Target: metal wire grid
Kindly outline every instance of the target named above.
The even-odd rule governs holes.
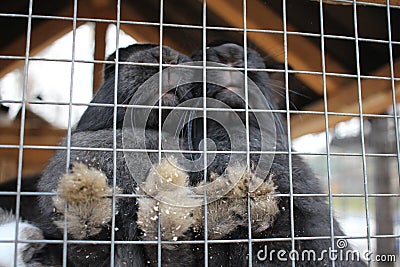
[[[72,102],[74,63],[115,63],[101,60],[88,61],[75,59],[75,41],[77,22],[90,22],[115,23],[117,27],[116,47],[119,47],[119,33],[121,24],[145,25],[160,27],[160,46],[162,45],[164,27],[203,29],[203,54],[205,58],[206,38],[206,30],[219,30],[243,32],[243,41],[245,52],[247,51],[247,32],[254,32],[280,34],[284,37],[284,48],[285,70],[279,70],[272,69],[254,70],[247,67],[246,56],[244,69],[245,74],[250,71],[285,72],[286,110],[259,110],[255,112],[280,112],[286,114],[289,146],[291,148],[290,127],[290,118],[292,114],[308,114],[323,115],[325,120],[326,153],[301,153],[290,150],[273,152],[289,155],[290,194],[277,194],[277,196],[290,197],[291,219],[291,236],[287,238],[279,238],[257,239],[251,237],[250,216],[248,221],[249,225],[248,238],[233,241],[237,243],[249,243],[249,255],[251,255],[251,244],[257,242],[290,241],[294,250],[295,240],[330,239],[333,247],[335,238],[358,239],[367,239],[369,251],[371,248],[371,238],[399,238],[399,235],[371,235],[370,228],[369,197],[381,196],[398,198],[400,194],[373,194],[368,192],[368,182],[366,170],[366,158],[371,156],[378,157],[396,157],[398,173],[400,173],[400,159],[398,113],[396,103],[395,84],[400,78],[394,77],[393,60],[393,45],[399,45],[400,43],[392,40],[391,33],[390,8],[396,9],[400,7],[390,5],[390,0],[385,5],[374,3],[336,0],[340,2],[352,4],[355,30],[355,37],[324,34],[323,11],[324,5],[320,0],[320,34],[287,31],[286,1],[282,1],[283,5],[283,31],[248,29],[246,23],[246,0],[243,0],[243,28],[225,27],[212,27],[206,25],[206,18],[207,2],[203,0],[203,26],[163,23],[163,0],[160,0],[160,19],[158,23],[127,21],[121,21],[120,13],[121,5],[120,0],[117,1],[117,20],[82,18],[77,18],[77,0],[74,0],[74,6],[73,17],[38,15],[32,13],[33,0],[29,0],[29,15],[19,14],[0,13],[0,17],[28,18],[25,56],[8,56],[0,55],[0,59],[19,60],[24,60],[24,74],[23,93],[21,101],[0,100],[0,103],[22,103],[21,114],[20,141],[18,145],[8,145],[0,144],[0,148],[17,148],[19,152],[18,157],[18,179],[16,192],[2,192],[1,195],[16,195],[16,218],[20,216],[20,197],[27,195],[38,195],[38,192],[21,192],[22,162],[24,149],[65,149],[67,153],[66,171],[70,163],[70,150],[87,150],[112,151],[114,159],[113,180],[114,185],[112,215],[112,229],[115,229],[115,207],[116,197],[144,197],[139,194],[115,194],[116,182],[116,153],[123,150],[116,147],[116,111],[118,107],[129,107],[130,105],[83,103]],[[29,62],[35,60],[71,62],[70,102],[30,101],[30,104],[44,105],[48,104],[69,105],[69,116],[74,105],[89,106],[110,106],[114,108],[113,139],[113,149],[98,148],[76,147],[71,146],[71,115],[68,120],[67,146],[52,146],[24,145],[24,136],[26,109],[27,81]],[[32,19],[44,19],[69,20],[73,22],[72,60],[50,59],[29,56]],[[294,237],[293,197],[325,196],[329,198],[329,203],[331,223],[331,236],[315,237]],[[327,155],[328,193],[324,194],[293,194],[291,155]],[[366,209],[367,236],[334,236],[333,229],[332,202],[334,197],[364,197]],[[323,84],[324,111],[300,111],[290,110],[288,80],[289,74],[309,74],[322,76]],[[358,156],[362,158],[364,189],[364,193],[358,194],[332,194],[331,173],[331,164],[330,159],[332,155],[339,156]],[[329,146],[328,119],[330,115],[360,117],[360,124],[362,149],[361,153],[339,153],[331,152]],[[287,40],[289,35],[294,35],[320,38],[321,42],[322,72],[312,71],[288,70]],[[326,78],[330,76],[335,77],[357,78],[359,113],[350,113],[332,112],[327,110]],[[363,118],[394,118],[396,146],[397,153],[366,153],[365,146]],[[362,110],[361,79],[378,79],[391,81],[393,104],[393,115],[364,114]],[[325,39],[338,39],[355,41],[356,47],[357,75],[325,72]],[[366,76],[360,74],[360,59],[358,43],[362,41],[367,42],[388,44],[391,73],[390,77]],[[387,9],[388,30],[389,40],[381,40],[358,37],[357,24],[357,5],[375,6]],[[110,266],[114,266],[114,244],[158,244],[158,265],[161,266],[161,244],[204,244],[205,251],[205,266],[208,266],[208,244],[234,242],[230,240],[208,240],[206,230],[204,240],[196,241],[161,241],[160,228],[158,224],[158,241],[117,241],[113,230],[110,241],[96,241],[97,244],[111,244],[111,253]],[[94,242],[90,240],[67,240],[66,220],[63,240],[38,240],[28,241],[34,243],[63,244],[63,266],[67,266],[67,244],[82,244]],[[141,65],[136,63],[118,63],[118,50],[116,51],[114,101],[117,102],[117,94],[118,68],[119,64],[126,64]],[[246,153],[248,167],[250,163],[249,135],[247,131],[247,151],[232,151],[232,153]],[[28,242],[23,240],[18,240],[18,223],[16,223],[15,253],[19,242]],[[179,152],[172,150],[159,150],[145,150],[141,152],[158,152],[161,160],[161,152]],[[205,229],[207,229],[207,205],[205,205]],[[207,111],[219,109],[206,109],[203,102],[203,114],[205,118]],[[205,141],[202,153],[209,153]],[[203,69],[203,76],[206,81],[206,67],[204,62]],[[245,86],[245,98],[248,99],[247,80]],[[163,66],[169,66],[164,64],[159,64],[160,74]],[[248,108],[234,111],[244,111],[248,114]],[[204,82],[203,89],[204,96],[206,91],[206,86]],[[178,151],[186,154],[194,151]],[[249,257],[249,265],[252,265],[252,257]],[[158,109],[166,109],[169,107],[161,107],[161,102]],[[207,165],[207,157],[204,157],[204,164]],[[161,127],[159,133],[159,139],[161,143]],[[55,193],[40,193],[48,195],[55,195]],[[206,120],[204,120],[204,129],[206,129]],[[267,150],[260,153],[272,153]],[[160,83],[159,94],[162,94]],[[246,129],[248,129],[248,121],[246,121]],[[250,205],[247,210],[250,214]],[[293,259],[292,265],[296,266]],[[204,195],[205,201],[208,196]],[[160,47],[160,57],[162,56]]]
[[[27,38],[25,54],[24,74],[23,91],[22,99],[23,103],[22,102],[20,137],[19,149],[18,160],[18,172],[16,204],[16,208],[15,212],[16,218],[20,218],[20,198],[21,188],[22,170],[23,148],[22,146],[24,141],[25,114],[26,112],[26,96],[28,79],[27,76],[29,63],[30,40],[32,21],[29,17],[27,28]],[[16,226],[15,235],[14,258],[14,265],[17,266],[17,260],[18,240],[19,224],[17,221]],[[32,6],[33,2],[30,0],[29,7],[29,15],[32,15]]]

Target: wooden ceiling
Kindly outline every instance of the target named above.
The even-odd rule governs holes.
[[[378,114],[386,112],[393,104],[392,91],[392,83],[390,79],[370,79],[364,76],[400,77],[400,1],[392,0],[390,10],[393,65],[390,65],[388,20],[386,7],[378,4],[387,0],[365,1],[379,5],[357,5],[357,28],[355,28],[353,6],[347,1],[323,1],[329,3],[323,5],[323,21],[327,102],[329,126],[359,115],[360,111],[358,90],[356,50],[359,52],[359,59],[361,88],[362,110],[364,114]],[[294,112],[291,116],[291,126],[293,138],[309,133],[323,131],[325,126],[323,94],[324,90],[322,75],[321,28],[320,2],[311,0],[286,0],[287,38],[287,56],[290,67],[297,74],[290,74],[289,87],[293,92],[290,99],[294,107],[301,110],[320,112],[316,114],[298,114]],[[283,70],[284,52],[284,32],[282,0],[246,0],[246,23],[248,44],[265,56],[268,68]],[[201,47],[203,42],[203,0],[163,0],[163,44],[189,55]],[[0,77],[23,64],[26,46],[29,5],[29,0],[0,1],[0,25],[1,29],[0,48]],[[30,38],[30,57],[34,55],[63,35],[73,29],[74,5],[72,0],[34,0],[32,11],[33,17]],[[140,42],[160,43],[160,0],[121,0],[120,5],[121,29]],[[221,40],[243,43],[243,0],[207,1],[206,21],[207,27],[206,43]],[[117,20],[117,5],[115,0],[80,0],[77,7],[77,26],[90,21],[96,21],[96,37],[95,60],[104,60],[105,34],[107,25]],[[101,83],[100,71],[103,66],[95,63],[95,88]],[[400,99],[400,80],[394,80],[396,100]],[[272,77],[282,77],[281,72],[271,73]],[[337,112],[347,113],[347,116],[336,116]],[[357,43],[355,39],[356,30],[359,38]],[[7,142],[0,136],[2,144]],[[347,74],[342,77],[336,74]]]

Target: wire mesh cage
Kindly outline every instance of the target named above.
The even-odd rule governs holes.
[[[400,2],[395,0],[356,1],[338,0],[265,1],[255,0],[216,1],[144,0],[26,1],[0,3],[0,20],[3,37],[0,41],[0,266],[316,266],[399,266],[400,240],[399,176],[400,166],[398,95],[400,80]]]

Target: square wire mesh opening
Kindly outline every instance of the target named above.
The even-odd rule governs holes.
[[[222,0],[218,1],[143,0],[137,1],[62,1],[56,2],[27,0],[16,3],[0,3],[0,16],[4,37],[0,43],[0,183],[0,266],[207,266],[312,265],[321,266],[348,265],[395,266],[399,264],[399,176],[400,166],[398,98],[400,61],[400,7],[398,1],[307,1]]]

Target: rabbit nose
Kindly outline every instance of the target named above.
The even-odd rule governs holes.
[[[163,63],[166,64],[178,64],[178,55],[172,55],[168,56],[167,55],[164,59],[163,57]]]
[[[237,61],[233,61],[229,62],[228,60],[227,64],[228,66],[236,68],[244,68],[244,64],[243,60],[235,60]]]
[[[168,48],[163,47],[162,58],[162,63],[165,64],[175,64],[173,65],[180,63],[180,54],[173,50]]]
[[[231,67],[238,67],[236,68],[244,67],[243,60],[244,56],[244,52],[243,47],[240,46],[236,44],[230,43],[226,44],[224,44],[214,48],[218,56],[223,63]]]

